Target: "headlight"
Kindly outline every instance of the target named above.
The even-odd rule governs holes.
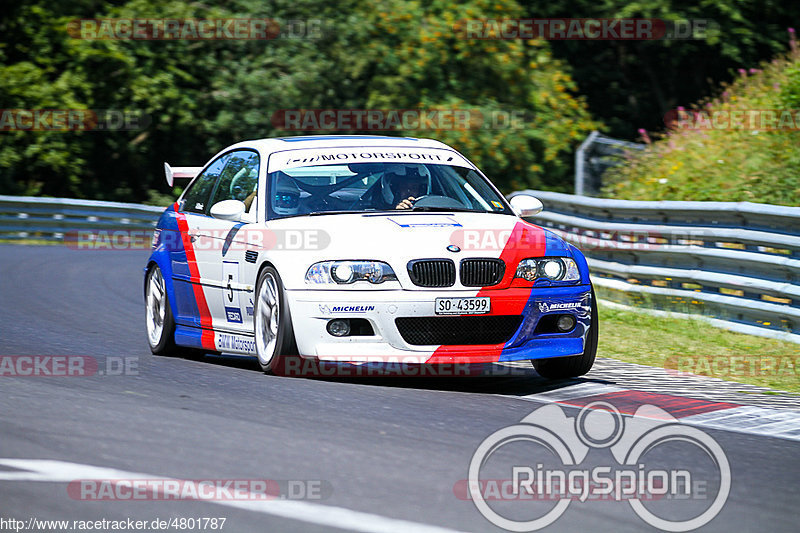
[[[539,278],[544,278],[554,281],[578,281],[581,277],[577,266],[574,260],[570,258],[555,257],[553,258],[531,258],[522,260],[519,264],[515,276],[530,281],[534,281]]]
[[[379,261],[325,261],[316,263],[309,268],[305,277],[306,283],[317,284],[350,284],[360,281],[366,281],[374,284],[378,284],[392,280],[396,282],[397,278],[390,265]]]

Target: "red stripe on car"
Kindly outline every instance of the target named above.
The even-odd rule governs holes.
[[[192,286],[198,307],[202,329],[201,342],[203,348],[211,350],[216,350],[215,339],[212,329],[212,320],[202,286],[193,280],[201,280],[194,251],[189,233],[188,223],[185,214],[177,212],[177,221],[185,251],[192,281]]]
[[[506,266],[503,280],[493,288],[483,288],[477,293],[477,297],[492,297],[490,315],[521,315],[529,299],[532,283],[520,279],[514,280],[518,263],[524,258],[545,256],[546,248],[545,230],[540,227],[523,221],[517,221],[500,255]],[[506,343],[490,345],[441,345],[426,363],[431,364],[458,362],[491,362],[498,361]],[[523,291],[513,290],[517,287],[525,287]]]

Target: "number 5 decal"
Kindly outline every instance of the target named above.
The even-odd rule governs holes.
[[[223,283],[225,284],[223,292],[223,306],[227,322],[242,323],[242,317],[241,308],[239,303],[238,288],[235,292],[234,286],[238,285],[239,271],[239,262],[223,261]]]

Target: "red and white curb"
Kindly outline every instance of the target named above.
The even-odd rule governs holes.
[[[643,405],[654,405],[662,409],[683,423],[706,428],[800,441],[800,412],[793,410],[750,406],[729,402],[719,402],[666,394],[627,389],[599,383],[581,383],[547,392],[515,397],[523,400],[539,402],[550,402],[577,407],[583,407],[593,402],[604,401],[613,405],[623,414],[633,415],[637,408]]]

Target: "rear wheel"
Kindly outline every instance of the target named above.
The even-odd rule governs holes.
[[[267,266],[261,272],[256,283],[256,296],[254,314],[254,327],[256,350],[259,364],[265,373],[272,374],[280,366],[283,356],[296,354],[297,350],[291,320],[282,282],[277,270],[271,266]]]
[[[591,313],[589,330],[586,337],[583,355],[546,359],[532,360],[533,367],[543,377],[553,379],[559,379],[575,377],[586,374],[592,367],[596,356],[598,341],[598,313],[594,290],[592,288],[591,297]]]

